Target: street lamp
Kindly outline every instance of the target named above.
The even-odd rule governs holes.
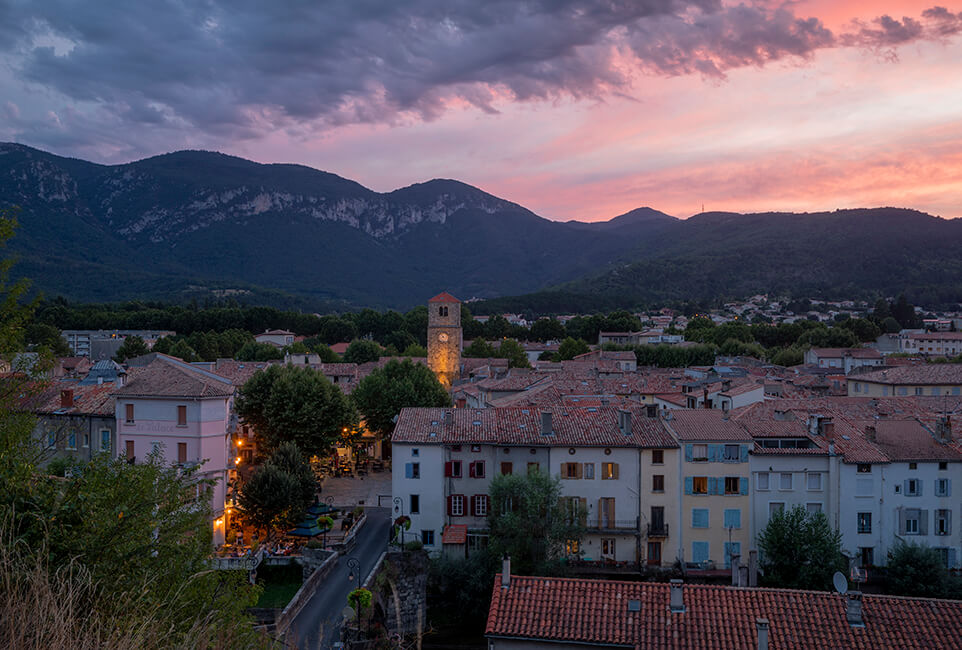
[[[397,495],[393,500],[395,519],[396,523],[403,515],[403,498]],[[399,545],[403,548],[404,544],[404,528],[403,524],[396,524],[398,529],[397,537],[400,537]]]

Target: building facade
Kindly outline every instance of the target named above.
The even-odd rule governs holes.
[[[444,292],[430,299],[428,303],[428,333],[427,337],[428,365],[437,376],[440,382],[446,389],[450,389],[454,382],[459,378],[462,340],[460,302],[451,294]]]

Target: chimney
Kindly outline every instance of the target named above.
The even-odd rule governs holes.
[[[846,617],[849,624],[854,627],[864,627],[864,623],[862,615],[862,595],[861,591],[849,591],[847,594],[848,598],[847,602]]]
[[[684,613],[685,609],[683,597],[683,581],[680,579],[670,579],[670,612],[675,613]]]
[[[729,417],[729,413],[730,407],[728,400],[722,400],[722,417],[724,421],[728,421]]]
[[[817,435],[820,433],[819,428],[819,424],[820,416],[814,414],[810,414],[808,418],[808,430],[811,435]]]
[[[774,409],[774,420],[779,421],[783,421],[788,420],[788,412],[784,410],[780,409]]]
[[[769,644],[769,623],[768,619],[762,618],[756,618],[757,642],[757,650],[768,650]]]
[[[703,389],[703,404],[704,408],[709,408],[709,391],[707,386],[706,385]]]
[[[877,442],[877,431],[875,425],[866,425],[865,430],[865,436],[867,440],[873,443]]]
[[[757,587],[758,567],[758,550],[750,550],[749,553],[748,576],[748,586],[752,588]]]
[[[102,385],[103,383],[103,376],[98,376],[97,379],[97,383],[98,385]]]
[[[938,441],[947,443],[952,441],[951,422],[950,415],[946,414],[939,417],[936,424],[936,436]]]
[[[600,402],[602,406],[607,406],[610,404],[610,400],[608,396],[606,395],[602,395],[600,401]]]
[[[825,417],[822,422],[822,432],[825,438],[830,441],[834,441],[834,423],[831,417]]]
[[[450,410],[445,410],[444,415],[444,424],[447,426],[451,426],[453,422],[453,412]]]
[[[629,436],[632,434],[631,419],[631,412],[627,410],[618,410],[619,420],[619,428],[623,436]]]
[[[457,408],[466,408],[466,398],[462,397],[461,397],[457,399]]]
[[[72,408],[74,404],[74,396],[73,389],[65,389],[61,391],[61,408]]]
[[[726,392],[731,389],[731,380],[729,379],[725,379],[723,380],[722,381],[722,392]]]
[[[501,585],[503,589],[509,588],[510,584],[511,564],[510,557],[507,553],[503,555],[502,568]]]
[[[541,412],[541,434],[546,436],[553,434],[552,419],[552,413],[549,409]]]

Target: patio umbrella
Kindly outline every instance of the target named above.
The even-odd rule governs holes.
[[[324,532],[318,525],[315,516],[314,518],[308,517],[293,529],[287,532],[288,535],[303,537],[313,537]]]
[[[307,509],[307,514],[316,518],[317,517],[336,510],[326,504],[315,503]]]

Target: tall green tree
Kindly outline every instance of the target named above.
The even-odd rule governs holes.
[[[570,360],[579,355],[584,354],[590,351],[589,345],[584,340],[567,337],[561,343],[557,355],[557,360]]]
[[[247,521],[257,528],[266,531],[269,541],[277,530],[284,530],[294,527],[304,519],[307,510],[314,501],[317,488],[316,478],[300,449],[292,442],[284,442],[278,446],[265,463],[255,471],[251,478],[245,483],[239,494],[239,505]]]
[[[138,357],[149,353],[147,346],[143,339],[138,336],[135,335],[131,336],[127,336],[114,355],[114,359],[118,362],[122,363],[128,359]]]
[[[904,596],[940,598],[958,596],[959,589],[958,578],[951,578],[938,551],[926,546],[900,541],[888,552],[887,565],[885,573],[885,588],[888,593]]]
[[[373,361],[377,361],[380,357],[382,352],[381,346],[377,343],[372,341],[358,339],[351,342],[343,356],[344,363],[352,363],[361,364]]]
[[[558,320],[551,318],[541,318],[531,325],[530,332],[530,336],[533,340],[545,342],[550,340],[559,341],[565,338],[566,334],[565,326],[561,324]]]
[[[294,442],[285,442],[280,444],[270,457],[267,462],[276,467],[293,478],[298,486],[299,497],[295,507],[300,509],[301,514],[313,503],[319,486],[315,475],[303,453]]]
[[[357,414],[351,403],[343,393],[320,373],[305,367],[273,365],[254,374],[241,389],[235,404],[239,417],[253,427],[261,449],[269,453],[286,441],[294,442],[302,452],[308,455],[323,455],[330,452],[345,427],[353,426],[357,420]]]
[[[384,438],[389,437],[394,427],[395,419],[403,407],[446,407],[451,405],[451,398],[438,381],[436,375],[427,367],[406,359],[402,361],[392,360],[382,368],[375,369],[368,376],[361,380],[351,393],[351,398],[363,416],[368,429]]]
[[[823,512],[809,512],[802,506],[796,506],[792,509],[776,511],[771,517],[767,525],[758,536],[758,545],[761,552],[761,563],[764,570],[764,584],[772,587],[820,590],[831,589],[832,577],[836,571],[846,571],[848,564],[841,550],[841,533],[834,530]]]
[[[47,348],[54,356],[62,357],[71,355],[71,350],[57,328],[48,324],[35,322],[27,326],[25,333],[26,343],[31,346]]]
[[[497,356],[497,352],[492,345],[482,338],[475,338],[462,352],[462,356],[469,358],[491,358]]]
[[[569,499],[562,501],[560,479],[538,471],[525,474],[497,475],[490,484],[489,539],[489,551],[497,558],[507,553],[512,559],[512,572],[525,575],[537,575],[557,573],[562,569],[561,561],[566,541],[573,541],[580,544],[585,534],[585,513],[582,507]]]
[[[530,368],[531,366],[523,347],[519,342],[513,339],[503,339],[497,351],[497,357],[507,359],[511,368]]]

